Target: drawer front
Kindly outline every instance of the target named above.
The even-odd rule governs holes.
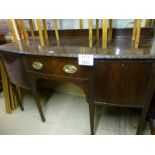
[[[78,64],[78,59],[76,58],[67,58],[49,57],[38,57],[32,56],[34,57],[29,57],[25,58],[25,60],[28,71],[31,71],[45,74],[50,75],[63,76],[67,77],[80,78],[88,78],[88,67],[80,66]]]

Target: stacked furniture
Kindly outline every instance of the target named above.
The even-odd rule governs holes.
[[[1,34],[0,32],[0,45],[4,43],[5,43],[4,34]],[[2,85],[1,72],[0,73],[0,91],[2,91]]]

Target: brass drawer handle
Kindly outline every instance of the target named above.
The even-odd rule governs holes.
[[[71,74],[76,73],[78,69],[76,66],[72,65],[65,65],[63,68],[64,72]]]
[[[41,70],[43,68],[43,64],[41,62],[35,61],[32,63],[32,67],[37,70]]]
[[[124,67],[126,65],[123,63],[122,62],[121,67]]]

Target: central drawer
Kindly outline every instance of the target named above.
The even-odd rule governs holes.
[[[48,75],[53,75],[69,77],[78,78],[88,78],[88,67],[83,66],[79,66],[78,63],[78,59],[76,58],[71,58],[53,57],[35,56],[31,57],[27,56],[29,57],[23,58],[25,59],[25,63],[28,70],[28,71],[40,73]]]

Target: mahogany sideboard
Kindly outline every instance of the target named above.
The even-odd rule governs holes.
[[[27,80],[25,76],[24,70],[26,70],[28,74],[29,78],[36,86],[45,80],[53,81],[52,87],[54,88],[58,85],[65,82],[71,82],[76,84],[80,86],[85,93],[87,101],[89,105],[90,118],[91,134],[95,133],[94,129],[94,125],[95,105],[99,104],[102,105],[124,107],[141,108],[141,113],[137,130],[137,134],[142,134],[146,117],[149,109],[151,100],[155,89],[155,55],[154,42],[152,39],[151,43],[151,47],[142,47],[138,49],[135,49],[129,46],[129,42],[127,40],[127,48],[119,46],[115,46],[112,48],[103,49],[98,47],[99,48],[93,48],[74,46],[55,46],[51,45],[43,47],[36,45],[33,42],[28,48],[23,42],[19,42],[18,46],[13,43],[11,43],[0,46],[0,55],[6,67],[10,65],[14,67],[14,73],[12,70],[9,74],[14,78],[19,78],[14,75],[16,68],[20,68],[22,75],[23,79],[19,79],[19,87],[21,82],[24,78],[24,82]],[[78,58],[79,54],[85,55],[89,54],[94,56],[94,65],[90,66],[78,65]],[[117,40],[114,45],[119,41]]]

